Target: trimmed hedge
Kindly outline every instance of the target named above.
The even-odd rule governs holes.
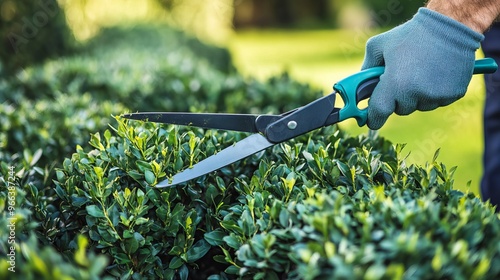
[[[92,239],[91,248],[113,260],[107,272],[116,277],[183,279],[222,279],[239,277],[243,279],[366,279],[441,278],[463,279],[494,278],[500,276],[500,267],[497,263],[500,252],[499,221],[493,209],[473,195],[453,190],[452,170],[434,161],[423,167],[404,165],[401,148],[375,136],[350,138],[332,129],[325,129],[285,143],[182,186],[164,189],[154,188],[156,183],[231,144],[245,135],[238,133],[228,133],[160,126],[149,123],[128,123],[118,118],[118,127],[100,134],[94,134],[90,142],[95,149],[88,151],[80,149],[57,172],[56,189],[58,207],[53,219],[67,226],[58,228],[56,223],[46,223],[52,241],[60,251],[65,251],[78,232]]]
[[[88,142],[90,134],[106,128],[112,120],[112,115],[120,114],[127,110],[122,104],[105,101],[95,102],[90,94],[72,95],[56,93],[54,98],[50,97],[38,100],[29,100],[25,99],[17,105],[12,103],[4,102],[0,108],[0,159],[7,161],[12,161],[15,154],[33,154],[39,150],[41,158],[37,163],[41,166],[51,166],[56,165],[73,153],[76,145],[83,145]]]
[[[89,240],[83,235],[77,234],[68,246],[72,251],[65,259],[54,247],[47,243],[45,238],[41,236],[38,228],[41,221],[35,212],[52,208],[47,204],[54,200],[49,197],[44,197],[44,193],[38,192],[30,179],[36,170],[30,170],[26,168],[19,170],[18,166],[11,165],[5,162],[0,162],[1,177],[1,184],[5,186],[0,193],[0,226],[2,230],[0,236],[0,279],[100,279],[108,262],[106,257],[87,252]],[[36,159],[32,159],[31,166],[36,163]]]

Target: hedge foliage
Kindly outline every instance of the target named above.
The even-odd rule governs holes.
[[[104,31],[87,46],[80,54],[49,61],[40,66],[27,68],[17,76],[0,78],[0,116],[2,132],[0,136],[0,156],[6,159],[28,147],[32,153],[39,149],[43,149],[42,165],[60,163],[73,152],[77,144],[86,146],[90,133],[104,130],[111,121],[111,115],[118,115],[128,111],[211,111],[247,113],[251,112],[278,113],[300,106],[317,98],[322,93],[293,80],[286,74],[274,77],[264,82],[244,78],[233,69],[227,50],[205,45],[201,42],[165,26],[152,27],[136,26],[132,28],[112,28]]]
[[[155,184],[241,138],[242,134],[195,130],[182,130],[150,124],[127,123],[118,118],[118,127],[92,137],[91,143],[95,149],[87,152],[79,149],[57,174],[56,189],[63,223],[69,225],[62,229],[48,223],[48,229],[54,233],[54,243],[66,251],[65,244],[83,228],[97,250],[111,256],[116,264],[108,268],[115,277],[166,278],[219,279],[239,277],[243,279],[366,279],[408,279],[412,278],[491,279],[500,275],[497,260],[500,253],[498,232],[500,224],[494,211],[472,194],[464,194],[453,189],[452,171],[435,161],[423,167],[404,165],[401,148],[375,136],[350,138],[332,129],[326,129],[288,142],[210,175],[176,188],[156,189]]]
[[[42,206],[45,211],[53,199],[39,195],[30,178],[36,170],[23,169],[18,171],[16,166],[10,165],[5,162],[1,162],[2,184],[6,186],[6,190],[2,189],[0,193],[0,226],[2,230],[0,236],[0,251],[2,255],[0,259],[0,278],[5,279],[100,279],[108,262],[106,257],[87,252],[88,246],[88,239],[83,235],[77,234],[68,246],[73,251],[65,259],[54,247],[47,244],[44,237],[40,235],[38,228],[43,221],[36,217],[36,213]],[[36,158],[31,164],[36,164]]]
[[[226,52],[210,46],[197,51],[184,42],[191,40],[202,49],[202,43],[175,31],[140,27],[130,31],[116,29],[90,43],[84,53],[27,69],[19,79],[7,78],[0,81],[2,103],[0,107],[0,164],[4,188],[0,193],[0,278],[21,279],[91,279],[112,278],[135,279],[492,279],[500,277],[499,219],[493,208],[473,195],[453,189],[453,170],[437,162],[437,155],[427,164],[406,166],[403,145],[395,145],[372,133],[351,138],[334,127],[325,128],[275,146],[222,169],[177,187],[158,189],[155,184],[245,137],[244,133],[211,130],[129,121],[116,117],[121,113],[138,110],[261,112],[281,112],[304,104],[320,95],[316,91],[283,75],[261,82],[241,77],[232,67],[212,65],[210,53]],[[140,36],[149,36],[159,47],[140,45]],[[15,252],[15,275],[8,271],[11,251]],[[16,218],[15,231],[8,227],[12,217]],[[12,198],[15,197],[14,216],[10,216]],[[15,235],[13,251],[9,242],[12,231]]]

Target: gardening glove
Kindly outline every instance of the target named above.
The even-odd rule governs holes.
[[[372,129],[379,129],[393,112],[399,115],[407,115],[417,110],[424,111],[433,110],[440,106],[448,105],[464,96],[473,74],[475,58],[475,51],[479,48],[484,36],[461,23],[432,10],[421,7],[412,19],[401,25],[368,40],[362,70],[376,66],[385,66],[385,71],[373,92],[368,104],[368,113],[367,126]]]

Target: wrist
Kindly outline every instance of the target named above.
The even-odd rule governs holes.
[[[426,7],[462,23],[477,32],[484,33],[490,26],[500,15],[500,1],[494,0],[430,0]]]

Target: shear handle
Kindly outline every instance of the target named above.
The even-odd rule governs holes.
[[[360,101],[370,97],[375,87],[379,81],[379,77],[384,73],[385,67],[379,65],[378,67],[370,68],[357,73],[346,78],[340,81],[333,86],[334,90],[339,93],[344,102],[345,106],[339,111],[339,121],[342,121],[348,118],[355,118],[359,126],[362,126],[366,124],[367,116],[367,109],[359,109],[357,105]],[[473,74],[481,74],[492,73],[496,71],[498,67],[494,59],[490,58],[476,60],[475,62]]]

